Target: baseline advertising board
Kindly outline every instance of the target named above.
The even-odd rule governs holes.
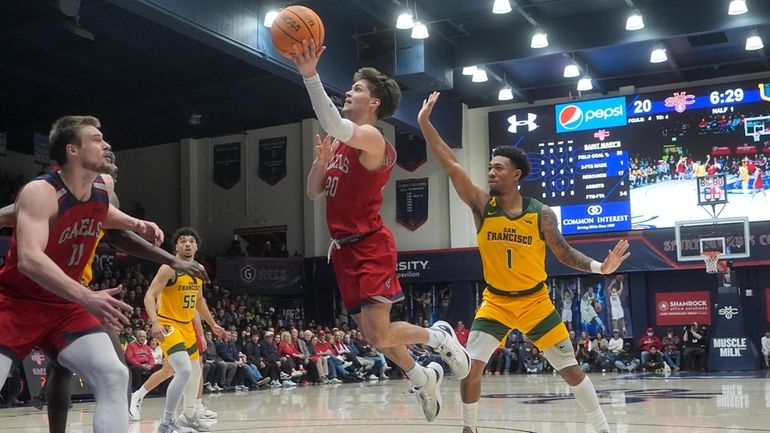
[[[722,217],[748,215],[750,221],[770,220],[770,196],[752,194],[753,190],[769,185],[770,155],[770,79],[681,89],[495,112],[489,114],[490,147],[511,145],[525,150],[532,166],[531,174],[521,183],[521,192],[542,201],[553,208],[559,218],[564,235],[652,228],[673,227],[676,221],[705,218],[706,214],[697,204],[696,179],[704,174],[724,174],[727,180],[728,202]]]
[[[710,293],[707,291],[695,291],[693,292],[668,292],[656,293],[655,297],[656,313],[656,323],[659,326],[674,325],[685,325],[693,322],[697,322],[702,325],[711,323]]]

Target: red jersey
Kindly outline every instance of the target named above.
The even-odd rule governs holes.
[[[359,161],[358,150],[339,141],[332,158],[327,166],[325,184],[327,225],[332,238],[339,239],[346,236],[371,232],[376,230],[384,225],[379,211],[383,201],[382,191],[387,183],[396,160],[396,153],[394,147],[386,140],[385,156],[381,169],[373,172],[366,169]]]
[[[58,200],[58,214],[50,226],[48,241],[44,252],[71,278],[79,282],[85,266],[90,265],[89,254],[95,248],[105,218],[109,208],[109,198],[105,183],[99,175],[92,185],[90,198],[84,202],[78,201],[64,184],[58,172],[40,175],[36,180],[44,180],[54,187]],[[59,303],[70,303],[70,302],[40,286],[18,270],[18,264],[16,232],[14,231],[4,267],[0,271],[0,292],[8,297],[30,299]]]

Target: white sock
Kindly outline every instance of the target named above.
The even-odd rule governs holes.
[[[573,394],[578,403],[584,411],[597,432],[609,431],[608,422],[599,404],[598,398],[594,387],[589,377],[585,376],[584,380],[579,384],[575,386],[570,386]]]
[[[142,385],[139,389],[132,394],[132,399],[140,400],[144,398],[149,391],[143,386]]]
[[[470,428],[474,431],[476,430],[477,424],[478,409],[479,401],[472,403],[461,403],[461,410],[463,425]]]
[[[428,377],[425,371],[425,368],[420,365],[415,363],[414,367],[406,372],[409,379],[413,386],[418,388],[424,386],[428,381]]]
[[[196,409],[204,407],[203,406],[202,399],[196,399],[195,406]]]
[[[443,331],[437,329],[429,328],[427,330],[429,334],[429,339],[427,344],[434,349],[439,347],[444,342],[447,334]]]

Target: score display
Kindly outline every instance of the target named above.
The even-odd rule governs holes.
[[[705,218],[705,213],[698,205],[700,199],[698,179],[707,176],[721,175],[729,196],[723,216],[748,216],[751,221],[770,219],[770,198],[753,191],[770,184],[766,173],[770,156],[770,79],[764,80],[679,89],[494,112],[489,114],[490,148],[511,144],[526,151],[532,166],[531,174],[521,182],[521,193],[535,198],[550,206],[560,218],[562,233],[567,234],[593,233],[674,226],[675,221]],[[724,203],[723,197],[715,201]]]

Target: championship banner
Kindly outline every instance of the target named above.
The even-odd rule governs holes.
[[[422,137],[409,133],[401,132],[397,132],[396,138],[397,164],[400,167],[410,172],[414,172],[420,167],[427,162],[426,143]]]
[[[33,161],[38,164],[44,165],[48,165],[50,161],[50,145],[49,141],[48,136],[41,134],[33,133]]]
[[[420,179],[414,179],[400,180],[396,182],[397,222],[412,231],[416,230],[428,220],[428,178],[422,178]]]
[[[287,175],[286,157],[287,137],[277,137],[279,138],[261,139],[259,142],[259,154],[258,177],[270,185],[275,185]]]
[[[217,185],[226,190],[231,188],[237,184],[241,178],[241,143],[228,143],[214,146],[213,153],[213,182]]]
[[[0,132],[0,156],[6,156],[7,154],[7,132]]]
[[[303,295],[304,258],[263,258],[241,257],[236,258],[221,257],[217,259],[217,273],[220,284],[236,292],[260,295]]]
[[[709,291],[694,291],[690,292],[664,292],[655,294],[656,316],[656,326],[677,325],[685,325],[694,322],[701,324],[711,324],[711,308],[710,295]]]

